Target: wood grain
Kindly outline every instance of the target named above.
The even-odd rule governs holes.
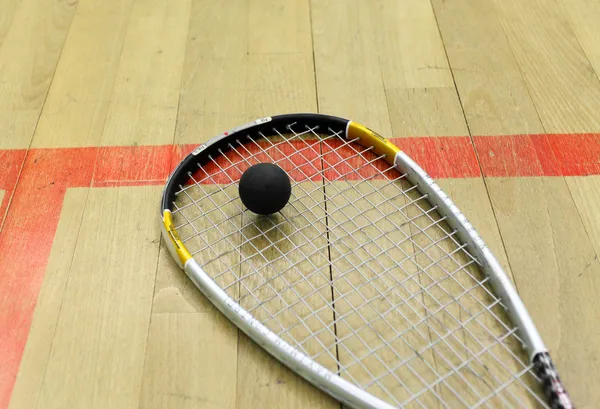
[[[317,112],[316,103],[316,92],[314,80],[314,72],[312,55],[308,53],[294,54],[287,54],[249,55],[247,59],[246,112],[247,121],[266,116],[271,116],[277,114],[305,112]]]
[[[599,187],[600,179],[598,176],[591,176],[587,177],[572,177],[566,178],[567,184],[572,195],[574,201],[582,220],[586,233],[590,240],[595,250],[596,255],[600,255],[600,214],[597,210],[598,203],[600,203],[600,191]]]
[[[168,144],[173,142],[186,42],[191,0],[178,1],[173,3],[165,0],[137,0],[133,6],[111,96],[101,141],[101,146]]]
[[[261,348],[245,337],[240,337],[238,348],[238,355],[245,359],[238,361],[238,369],[240,369],[239,365],[247,365],[246,370],[238,370],[237,409],[256,409],[266,407],[273,407],[280,404],[288,408],[299,409],[309,407],[319,409],[333,409],[339,407],[339,403],[328,395],[322,392],[291,371],[277,362]]]
[[[248,53],[253,55],[260,54],[303,54],[312,55],[310,11],[309,0],[293,0],[289,1],[273,0],[249,0],[248,5]]]
[[[516,0],[494,2],[514,54],[546,132],[587,132],[600,130],[600,120],[597,113],[600,108],[600,81],[596,75],[558,1],[545,1],[523,2]]]
[[[232,409],[236,407],[236,394],[231,392],[236,390],[237,348],[236,328],[223,317],[214,313],[153,314],[149,332],[143,383],[139,405],[139,409],[170,408],[193,409],[199,407],[209,409]]]
[[[36,131],[32,146],[37,148],[46,147],[64,147],[97,146],[100,142],[129,21],[133,0],[117,1],[91,0],[83,0],[79,3],[66,41]]]
[[[594,1],[586,0],[571,0],[569,1],[561,0],[562,9],[566,15],[575,34],[585,54],[596,74],[596,77],[600,76],[600,51],[597,46],[600,41],[600,31],[597,22],[600,18],[600,4]]]
[[[599,399],[595,364],[600,361],[600,348],[590,340],[597,339],[600,237],[597,202],[600,183],[597,176],[563,178],[559,172],[539,172],[553,177],[521,177],[538,164],[531,134],[568,133],[569,138],[550,138],[561,169],[595,169],[595,148],[586,145],[600,129],[600,28],[600,4],[590,0],[401,0],[185,0],[174,2],[163,0],[0,0],[0,149],[157,145],[201,142],[229,128],[261,116],[300,111],[329,113],[356,120],[388,137],[471,136],[487,171],[496,171],[497,158],[488,157],[502,146],[503,167],[513,176],[440,180],[442,186],[485,238],[515,282],[552,353],[578,408],[592,408]],[[86,181],[67,191],[35,314],[9,408],[132,407],[272,407],[336,407],[337,403],[283,367],[229,324],[191,283],[159,243],[156,209],[161,187],[88,188]],[[571,151],[560,152],[554,148],[575,143],[584,157],[571,166]],[[452,167],[458,158],[443,151],[452,144],[431,142]],[[13,286],[19,271],[10,269],[3,282]],[[95,151],[85,150],[85,160],[94,163]],[[436,388],[436,392],[453,400],[452,391]],[[17,189],[37,186],[31,177]],[[489,143],[480,138],[513,136]],[[130,261],[129,254],[142,252],[142,258]],[[31,296],[20,298],[24,306],[33,303]],[[57,172],[58,177],[73,181],[72,176]],[[30,226],[25,219],[10,226]],[[0,191],[0,203],[11,192]],[[27,317],[14,321],[24,328]]]
[[[245,0],[227,0],[219,3],[209,0],[200,0],[192,2],[181,88],[175,142],[197,144],[246,121],[246,98],[245,100],[247,37],[248,6]],[[222,12],[225,7],[228,12]]]
[[[467,120],[473,135],[535,133],[596,129],[596,120],[592,112],[599,96],[595,78],[589,75],[589,64],[556,2],[476,2],[467,0],[454,2],[434,1],[435,10],[451,64]],[[575,280],[576,273],[592,258],[592,246],[578,217],[578,213],[564,178],[486,178],[486,183],[517,287],[557,362],[558,367],[577,405],[584,407],[597,400],[593,391],[573,375],[574,371],[588,372],[587,363],[596,359],[597,349],[577,344],[586,337],[573,337],[572,334],[597,330],[587,324],[590,319],[573,312],[581,308],[572,294],[585,294],[591,284],[583,285]],[[516,136],[515,143],[522,147],[527,142]],[[467,16],[462,24],[454,24],[462,15]],[[582,83],[589,87],[584,91],[578,88]],[[585,358],[581,358],[581,350],[585,350]],[[570,84],[577,77],[579,84]],[[536,166],[534,161],[525,166]]]
[[[597,299],[594,295],[599,288],[598,275],[600,264],[588,238],[577,209],[563,179],[547,178],[507,179],[487,179],[490,193],[518,290],[553,356],[566,384],[579,407],[592,407],[598,398],[597,391],[591,386],[597,383],[592,368],[600,353],[596,345],[589,344],[586,340],[598,336],[598,327],[589,323],[597,321]],[[577,379],[576,373],[588,373],[585,379]]]
[[[9,409],[28,408],[36,408],[40,398],[40,394],[49,360],[67,284],[72,267],[73,256],[78,243],[79,233],[88,194],[88,188],[68,189],[65,195],[60,221],[56,231],[56,236],[45,274],[43,283],[37,303],[33,320],[10,402]]]
[[[63,47],[76,7],[75,2],[48,0],[39,1],[33,0],[22,0],[18,2],[4,1],[0,6],[2,13],[0,28],[0,118],[0,148],[21,148],[28,147],[31,141]]]
[[[366,2],[361,0],[357,4],[359,11],[370,17],[368,29],[372,32],[374,42],[370,45],[377,53],[377,59],[381,68],[381,74],[386,90],[398,88],[412,89],[455,87],[453,81],[431,4],[429,0],[409,0],[400,2],[392,0],[376,0]],[[367,33],[362,32],[361,36]]]
[[[301,259],[301,251],[306,252],[310,249],[322,249],[310,258],[319,273],[299,281],[300,274],[313,268],[307,261],[288,271],[269,285],[263,285],[257,293],[268,298],[272,288],[284,288],[287,283],[292,284],[293,290],[285,292],[282,298],[272,300],[253,312],[262,317],[284,308],[286,304],[296,305],[281,315],[271,329],[278,330],[290,326],[283,339],[289,342],[299,341],[308,335],[308,328],[314,330],[330,323],[334,317],[326,310],[307,319],[304,325],[296,325],[299,317],[308,317],[310,313],[308,306],[319,308],[331,299],[331,290],[322,274],[326,267],[327,257],[325,247],[322,191],[317,191],[296,202],[296,207],[284,212],[289,221],[280,228],[261,234],[271,225],[265,220],[252,222],[253,215],[246,213],[242,220],[244,245],[241,249],[243,257],[255,256],[242,265],[240,276],[250,275],[240,287],[241,305],[251,309],[253,298],[248,296],[248,290],[262,283],[259,278],[251,274],[258,270],[265,279],[280,273],[282,267]],[[248,39],[245,78],[245,110],[246,120],[283,113],[306,112],[317,112],[317,106],[308,1],[286,1],[254,0],[249,3]],[[301,407],[333,407],[335,403],[263,352],[245,336],[240,336],[238,348],[238,375],[237,407],[241,409],[278,406]],[[327,331],[316,338],[309,341],[303,346],[310,355],[333,346],[333,331]],[[299,198],[315,188],[314,183],[304,182],[297,185],[293,193]],[[318,359],[321,364],[334,368],[330,349]],[[315,228],[303,230],[301,235],[292,232],[320,218]],[[314,287],[320,289],[317,293],[298,303],[302,296],[310,293]],[[281,150],[271,149],[269,154],[276,159],[282,157]],[[264,264],[286,253],[286,258],[271,265]],[[276,27],[285,27],[281,35],[274,35]],[[283,161],[281,167],[292,166],[291,162]],[[293,246],[301,246],[302,250],[290,251]],[[303,212],[303,216],[292,219],[297,212]],[[312,212],[307,212],[305,207],[313,206]],[[284,239],[284,234],[289,234],[289,239]]]
[[[375,34],[372,28],[371,13],[368,12],[370,3],[358,0],[344,1],[314,0],[311,4],[312,25],[315,65],[319,112],[344,117],[364,124],[384,135],[391,135],[391,129],[386,100],[384,83],[381,73]]]
[[[445,87],[443,88],[412,88],[408,89],[400,88],[387,90],[386,94],[394,137],[413,136],[460,136],[467,135],[468,131],[460,103],[455,88]]]
[[[3,13],[0,17],[0,47],[1,49],[5,37],[7,32],[8,32],[14,21],[14,16],[19,5],[22,0],[3,0],[0,4],[0,9],[2,9]]]
[[[473,135],[495,135],[543,132],[536,110],[500,20],[491,1],[459,0],[450,2],[441,0],[432,0],[444,45],[456,84],[466,119]]]
[[[37,408],[60,408],[85,406],[89,408],[129,408],[136,405],[139,399],[150,317],[152,294],[157,264],[159,229],[157,224],[146,222],[156,218],[157,187],[126,187],[110,189],[90,189],[58,320]]]

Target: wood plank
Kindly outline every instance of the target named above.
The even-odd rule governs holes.
[[[466,135],[468,131],[460,105],[452,82],[440,83],[431,82],[431,88],[427,88],[427,82],[415,84],[424,88],[402,88],[406,84],[395,84],[398,88],[388,90],[388,82],[384,76],[387,100],[392,123],[393,136],[436,135]],[[423,382],[432,381],[432,367],[440,373],[445,373],[448,369],[447,364],[439,354],[435,358],[429,353],[425,353],[430,359],[433,366],[429,367],[413,362],[403,371],[396,371],[399,380],[387,379],[382,383],[387,386],[387,391],[373,389],[374,393],[386,398],[389,392],[401,401],[425,386]],[[501,253],[500,259],[507,265],[506,259],[495,222],[490,202],[485,191],[485,187],[482,179],[473,179],[463,190],[454,188],[459,192],[449,192],[460,195],[463,203],[471,204],[467,208],[467,212],[470,210],[485,214],[482,225],[493,226],[495,232],[495,244]],[[382,350],[383,362],[391,366],[400,359],[396,354],[410,354],[410,348],[419,345],[424,345],[438,338],[433,331],[413,329],[406,338],[407,344],[403,345],[399,342],[394,342],[395,354],[388,350]],[[343,341],[340,347],[340,359],[347,365],[351,364],[352,360],[348,355],[360,356],[365,350],[365,344],[372,348],[379,345],[376,337],[366,329],[362,333],[362,338],[368,341],[362,340],[355,336]],[[396,323],[401,330],[412,321],[418,320],[419,315],[424,315],[423,308],[433,309],[436,302],[429,297],[421,295],[421,302],[415,302],[418,297],[403,306],[404,316],[391,317],[392,322]],[[465,386],[462,382],[458,382],[452,377],[441,387],[436,388],[438,399],[431,393],[425,393],[419,398],[420,404],[440,405],[439,399],[457,404],[459,400],[447,386]],[[418,73],[417,67],[411,67],[409,63],[403,66],[397,60],[403,61],[397,56],[393,72],[396,78],[411,75],[411,69]],[[358,382],[370,380],[370,376],[360,365],[355,365],[347,374]],[[417,280],[405,286],[405,290],[415,294],[427,284],[424,280],[431,282],[431,278],[425,274]],[[343,316],[345,312],[353,310],[352,305],[345,309],[345,304],[352,304],[355,308],[360,304],[360,300],[337,300],[336,305],[336,310],[340,309],[339,314]],[[488,369],[488,382],[492,377],[492,371],[496,376],[503,370],[497,368],[497,362],[494,366],[494,359],[489,356],[482,358]],[[352,212],[346,218],[340,221],[330,221],[330,225],[336,226],[345,222],[351,226],[353,222],[357,223],[364,217],[360,214]],[[370,358],[364,362],[367,369],[376,374],[382,373],[382,363]],[[449,322],[454,319],[466,319],[466,317],[459,318],[460,312],[456,311],[452,314],[449,309],[441,315],[442,321],[454,328]],[[464,375],[472,385],[476,385],[477,389],[489,392],[488,388],[477,376]],[[442,355],[451,362],[456,356],[451,349],[457,347],[449,342]],[[391,50],[379,50],[379,54],[374,58],[385,59],[384,54],[396,57],[399,53],[393,53],[393,45],[387,47]],[[443,288],[457,294],[460,288],[446,284],[430,290],[434,292]],[[350,248],[360,248],[360,234],[356,233],[350,241]],[[357,259],[363,261],[368,259],[370,254],[376,254],[380,251],[376,248],[363,254],[356,255]],[[342,321],[337,326],[342,338],[349,336],[350,332],[346,330]],[[364,282],[366,278],[354,275],[351,280],[356,287]],[[336,284],[336,298],[349,289]],[[470,332],[483,332],[483,328],[470,323]],[[431,69],[447,67],[444,57],[440,59],[442,67],[432,64]],[[390,332],[383,323],[379,323],[381,327],[381,333],[385,334]],[[368,320],[372,313],[365,307],[361,315],[366,315]],[[501,326],[491,327],[488,322],[488,327],[497,333],[501,331]],[[419,276],[416,271],[412,272],[409,265],[406,274]],[[391,242],[401,242],[401,236],[392,238]],[[401,51],[410,54],[412,48],[406,47]],[[357,197],[348,200],[358,206]],[[444,329],[438,321],[439,333],[444,333]],[[495,324],[495,319],[486,317],[486,321]],[[409,253],[414,253],[416,249],[402,249]],[[372,201],[378,195],[374,193],[369,196]],[[421,257],[422,266],[429,264]],[[360,319],[355,316],[357,325],[361,325]],[[319,86],[319,98],[324,94]],[[401,258],[401,252],[391,252]],[[495,403],[501,404],[506,402],[499,399]],[[372,305],[380,305],[373,300],[371,307],[376,310]],[[423,380],[419,380],[415,373],[419,373]],[[402,27],[401,22],[396,22],[396,27]],[[464,330],[459,336],[467,337]],[[377,290],[372,289],[375,294],[371,296],[375,298]],[[481,397],[474,395],[473,400]],[[386,303],[380,303],[383,309]],[[510,402],[513,396],[506,398]],[[418,59],[419,51],[415,50]],[[333,249],[334,255],[339,252]],[[345,271],[342,265],[339,270]],[[474,341],[468,346],[473,347]],[[400,219],[396,224],[401,225]],[[442,294],[438,294],[440,301]],[[413,405],[420,406],[416,403],[412,402]],[[400,388],[397,383],[403,384]],[[370,5],[374,2],[364,3]],[[488,339],[488,344],[493,341]],[[441,49],[441,55],[445,57]],[[372,328],[375,323],[371,322]],[[364,210],[370,207],[367,205]],[[401,273],[396,274],[402,277]],[[496,377],[496,386],[498,381]],[[393,11],[390,16],[394,15]],[[443,346],[440,351],[444,350]]]
[[[384,1],[366,2],[356,1],[349,4],[345,2],[313,2],[313,21],[319,102],[320,110],[348,116],[387,136],[412,136],[428,127],[427,134],[443,135],[465,131],[465,123],[448,68],[430,3],[415,1],[406,4]],[[327,195],[334,197],[339,191],[348,191],[334,198],[328,205],[328,222],[333,240],[340,236],[339,242],[331,248],[331,257],[335,261],[333,271],[336,304],[337,332],[342,341],[338,345],[339,358],[343,366],[350,367],[341,375],[358,384],[369,384],[373,377],[382,376],[381,382],[368,388],[370,392],[392,403],[402,402],[425,386],[415,373],[432,375],[426,365],[413,361],[401,371],[394,371],[394,376],[385,373],[410,355],[413,347],[430,342],[429,335],[409,326],[424,315],[422,303],[413,298],[384,319],[376,319],[379,314],[389,309],[392,301],[377,300],[378,294],[391,291],[390,300],[397,300],[419,292],[418,283],[410,278],[415,273],[409,264],[404,271],[395,270],[390,274],[385,272],[391,260],[383,255],[378,262],[373,260],[357,272],[351,267],[370,259],[389,244],[381,239],[379,245],[368,242],[369,236],[376,236],[377,231],[388,231],[390,222],[401,227],[407,218],[393,211],[389,203],[382,206],[393,215],[373,226],[358,228],[367,225],[372,205],[360,196],[365,195],[376,203],[382,200],[379,193],[391,196],[397,193],[392,186],[378,185],[370,194],[368,184],[352,187],[353,182],[337,182],[326,186]],[[385,253],[400,260],[415,251],[405,240],[401,247]],[[387,235],[391,242],[400,244],[408,233],[408,225]],[[423,52],[410,41],[415,30],[425,37]],[[438,114],[442,100],[451,104],[450,109],[444,108],[446,114],[432,122],[428,120]],[[372,349],[378,349],[379,358],[371,356],[359,364],[354,358],[367,354]],[[427,393],[419,399],[422,404],[435,404],[435,397]],[[389,326],[391,321],[398,332],[406,330],[404,340],[392,338],[395,333]],[[360,287],[362,295],[348,295],[353,287]],[[347,237],[342,237],[344,228],[357,231]],[[393,200],[400,209],[405,203],[402,197]],[[388,340],[394,347],[381,347],[382,339]],[[393,291],[394,281],[408,280]],[[352,326],[363,328],[359,334],[353,334]],[[342,211],[335,211],[340,205],[352,203]],[[419,98],[425,105],[416,104],[410,97]]]
[[[463,136],[469,133],[455,87],[447,88],[413,88],[407,89],[399,88],[385,91],[389,109],[394,137],[413,136]]]
[[[324,234],[322,192],[318,190],[308,195],[315,187],[311,182],[305,182],[294,185],[294,197],[307,197],[293,201],[294,205],[281,210],[287,221],[280,228],[266,232],[272,224],[265,220],[252,221],[254,215],[245,212],[242,223],[248,226],[242,230],[244,245],[241,250],[245,257],[254,256],[241,265],[240,276],[248,275],[240,287],[241,305],[250,309],[257,303],[249,294],[250,289],[261,286],[256,294],[265,299],[270,299],[274,289],[291,288],[252,312],[263,319],[288,305],[294,305],[281,314],[275,322],[271,321],[269,327],[276,331],[289,328],[282,337],[293,345],[305,339],[309,330],[315,331],[330,323],[333,317],[327,309],[309,318],[309,305],[314,309],[322,306],[331,299],[331,290],[323,276],[327,258]],[[246,120],[276,114],[302,112],[317,112],[316,94],[307,1],[285,2],[253,1],[250,5],[249,39],[246,73]],[[280,405],[291,407],[331,407],[337,404],[266,354],[245,336],[239,336],[237,408],[270,407]],[[303,344],[304,350],[309,354],[324,352],[316,361],[333,369],[335,365],[332,358],[333,335],[331,329]],[[271,21],[289,22],[291,12],[298,21],[285,30],[287,35],[278,36],[260,24],[253,24],[257,8],[262,6],[270,8],[265,18]],[[301,260],[308,249],[319,250],[309,259],[265,285],[264,280],[275,276],[291,263]],[[280,164],[284,169],[293,168],[293,164],[282,157],[283,153],[294,150],[289,145],[268,151],[274,160],[283,160]],[[299,227],[320,220],[313,228],[302,230],[302,234],[294,233]],[[300,298],[314,290],[319,290],[300,303]],[[298,316],[306,318],[306,322],[299,325]],[[313,275],[304,274],[315,269],[319,272]],[[295,251],[290,251],[291,246],[301,246]],[[313,206],[312,212],[305,211],[308,206]],[[277,260],[282,254],[287,254],[283,259]],[[299,217],[293,217],[298,213],[304,213]],[[289,51],[279,53],[284,48]]]
[[[597,255],[600,255],[600,213],[596,211],[600,201],[600,176],[589,176],[587,177],[570,177],[566,178],[567,183],[582,220],[586,232]]]
[[[8,32],[14,21],[14,16],[18,7],[22,0],[2,0],[0,3],[0,7],[3,11],[3,13],[0,17],[0,47],[1,49],[5,37],[7,32]]]
[[[189,31],[176,138],[177,142],[199,142],[256,117],[286,112],[316,111],[314,72],[311,52],[302,48],[310,43],[309,19],[306,19],[306,27],[301,27],[302,19],[298,17],[297,29],[278,38],[252,19],[262,18],[258,10],[268,2],[250,2],[229,1],[225,4],[204,1],[192,3],[192,18]],[[311,399],[305,392],[312,390],[293,373],[287,372],[288,382],[280,387],[277,393],[258,384],[267,382],[276,385],[282,371],[286,371],[273,357],[266,360],[256,358],[265,353],[251,346],[252,342],[243,335],[239,337],[239,351],[230,355],[237,360],[238,391],[229,387],[227,402],[235,402],[237,407],[272,406],[284,401],[289,405],[301,407],[319,400],[313,390]],[[190,283],[186,277],[172,268],[172,263],[165,258],[165,274],[159,271],[155,301],[155,312],[175,312],[208,311],[207,319],[218,318],[218,314]],[[300,2],[294,3],[280,2],[263,17],[276,24],[289,18],[290,13],[301,12],[305,6]],[[219,382],[230,382],[232,373],[220,371]],[[231,36],[231,32],[242,32],[248,35]],[[291,52],[279,53],[284,46]],[[193,395],[194,390],[186,390],[181,392]],[[198,229],[202,227],[202,222],[194,222]],[[232,237],[233,245],[241,238]],[[220,221],[218,214],[211,221]],[[238,287],[231,287],[234,296]],[[173,343],[186,342],[183,338]],[[216,197],[216,203],[225,201]],[[229,10],[223,14],[224,6]]]
[[[319,409],[332,409],[340,407],[339,402],[319,390],[294,373],[278,363],[266,352],[246,337],[240,337],[238,349],[238,354],[245,359],[238,362],[238,370],[241,369],[239,365],[247,365],[247,369],[238,371],[237,408],[250,409],[266,407],[273,407],[277,403],[291,409],[297,409],[309,407]]]
[[[310,112],[317,112],[312,54],[300,54],[249,55],[247,59],[246,114],[248,121],[261,117],[287,113]]]
[[[600,41],[600,30],[597,23],[600,19],[600,3],[589,0],[568,0],[570,1],[561,0],[562,8],[569,20],[571,26],[577,37],[579,42],[596,74],[596,76],[600,76],[600,51],[597,46]]]
[[[238,334],[233,325],[207,300],[173,261],[163,243],[159,261],[151,328],[148,343],[140,407],[172,406],[195,407],[200,403],[209,407],[236,407],[237,350]],[[234,204],[222,205],[228,201],[227,195],[237,194],[235,186],[222,190],[220,186],[206,184],[189,188],[177,199],[173,214],[173,220],[189,251],[195,254],[195,259],[212,278],[223,269],[225,273],[214,278],[216,283],[224,287],[235,282],[235,276],[239,277],[239,253],[227,251],[240,244],[241,238],[237,232],[241,223],[240,211]],[[183,381],[178,378],[180,371],[195,373]],[[234,299],[240,293],[235,285],[227,291]],[[173,372],[163,370],[167,364]],[[198,206],[192,205],[192,199],[197,202]],[[233,267],[230,272],[226,267]]]
[[[388,106],[396,128],[401,128],[404,120],[403,114],[416,111],[421,107],[409,99],[414,96],[422,103],[438,94],[430,88],[448,88],[448,91],[440,91],[432,105],[450,103],[450,115],[457,114],[457,127],[462,125],[460,106],[452,92],[454,85],[430,1],[414,0],[400,3],[388,0],[378,0],[369,2],[314,1],[312,9],[314,30],[315,58],[321,111],[344,116],[365,123],[382,134],[391,135],[387,110]],[[413,38],[420,38],[418,43]]]
[[[29,150],[18,179],[13,181],[16,185],[0,238],[0,246],[2,254],[11,254],[10,258],[4,257],[0,258],[0,274],[2,278],[2,297],[0,297],[0,342],[3,352],[0,357],[0,407],[6,407],[17,375],[44,275],[52,248],[52,243],[59,220],[61,206],[67,186],[88,184],[92,173],[94,156],[85,151],[69,152],[49,150]]]
[[[67,283],[72,265],[73,256],[78,241],[80,228],[88,192],[88,188],[75,188],[67,190],[64,200],[59,224],[56,231],[55,238],[37,303],[32,324],[30,329],[16,382],[13,390],[9,408],[13,409],[24,408],[36,408],[39,397],[52,346]]]
[[[600,130],[600,119],[597,114],[600,109],[600,81],[596,75],[559,3],[555,0],[547,1],[523,2],[516,0],[507,0],[494,2],[512,49],[546,132],[595,132]]]
[[[101,145],[108,146],[121,145],[125,146],[159,144],[170,144],[173,140],[185,50],[191,0],[186,0],[173,3],[166,0],[137,0],[133,7],[114,84],[102,137]]]
[[[2,229],[4,222],[6,216],[8,211],[8,206],[10,201],[9,192],[5,190],[0,190],[0,234],[2,231]]]
[[[90,189],[85,211],[55,333],[38,405],[39,408],[87,407],[92,408],[132,408],[139,400],[158,253],[159,228],[157,223],[147,223],[157,217],[155,201],[159,192],[159,187],[124,187],[108,189]]]
[[[312,55],[312,45],[310,29],[310,19],[309,0],[293,0],[289,1],[275,0],[250,0],[248,6],[248,48],[249,54],[292,54],[303,53]]]
[[[370,17],[364,31],[359,32],[361,36],[374,35],[374,42],[370,46],[377,51],[377,59],[381,68],[381,74],[386,90],[398,88],[421,88],[454,87],[453,81],[430,0],[407,0],[399,2],[394,0],[377,0],[373,1],[359,1],[356,5],[361,12]]]
[[[164,2],[146,1],[138,1],[133,8],[130,24],[125,41],[123,57],[119,65],[115,90],[111,100],[107,122],[104,130],[102,143],[107,145],[124,144],[171,143],[173,135],[175,117],[174,110],[167,105],[177,103],[181,65],[173,64],[178,51],[182,55],[187,25],[178,24],[179,20],[186,20],[189,4],[180,2],[177,7],[171,7],[167,12]],[[50,345],[53,338],[46,333],[56,325],[56,316],[42,326],[40,339],[34,337],[33,347],[36,351],[31,358],[25,357],[26,374],[25,388],[31,387],[35,392],[18,396],[16,406],[21,401],[29,402],[36,401],[48,358]],[[59,312],[54,309],[60,307],[62,298],[55,299],[50,297],[48,303],[58,302],[58,305],[47,305],[49,319]],[[163,45],[166,51],[161,50],[160,38],[168,43]],[[72,255],[65,254],[65,260],[72,260]],[[180,47],[172,47],[179,39]],[[169,91],[171,101],[163,102],[164,98],[169,98]],[[147,64],[148,59],[154,60],[152,65]],[[81,206],[85,205],[85,196],[83,196]],[[34,362],[28,364],[27,358]]]
[[[192,3],[181,89],[180,102],[175,141],[179,143],[191,143],[198,144],[222,132],[246,121],[246,101],[245,97],[247,38],[246,31],[248,23],[248,6],[246,0],[229,0],[218,2],[207,0],[199,0]],[[241,35],[231,35],[238,32]]]
[[[543,129],[516,60],[497,13],[491,1],[465,0],[450,1],[432,0],[444,45],[454,77],[467,122],[473,135],[498,135],[528,133],[543,133]]]
[[[236,397],[237,341],[236,328],[222,316],[214,313],[185,313],[183,314],[153,314],[150,327],[144,372],[144,381],[141,393],[139,408],[171,408],[192,409],[200,407],[208,409],[233,409],[236,405]]]
[[[391,135],[391,129],[379,56],[376,46],[376,37],[372,27],[371,13],[367,12],[370,3],[359,0],[345,1],[335,1],[315,0],[311,2],[312,16],[312,23],[319,112],[344,117],[364,124],[384,135]]]
[[[79,4],[54,77],[35,135],[32,146],[39,148],[46,147],[64,147],[97,146],[100,141],[113,88],[116,74],[127,29],[133,0],[119,1],[83,0]]]
[[[0,23],[0,30],[4,30],[4,35],[0,34],[0,115],[3,119],[0,123],[0,149],[11,149],[28,147],[33,137],[34,131],[56,68],[76,7],[76,2],[45,0],[22,0],[18,2],[5,2],[0,6],[5,23]]]
[[[593,407],[599,398],[598,390],[594,387],[599,381],[593,366],[600,356],[600,347],[587,341],[598,336],[598,313],[600,306],[595,295],[600,288],[600,263],[589,240],[577,208],[563,178],[533,178],[521,179],[489,178],[487,182],[518,290],[553,356],[567,388],[578,407]]]
[[[371,14],[372,20],[369,29],[375,33],[376,39],[377,58],[381,66],[381,75],[385,86],[387,103],[394,137],[403,136],[418,136],[433,135],[437,136],[464,135],[468,133],[435,17],[430,1],[412,0],[401,2],[385,0],[379,0],[372,2],[364,2],[365,12]]]
[[[587,63],[564,18],[554,2],[536,3],[459,1],[449,2],[435,0],[433,3],[471,132],[475,135],[538,133],[566,130],[570,131],[595,129],[594,120],[589,120],[589,107],[596,102],[587,95],[577,95],[579,85],[569,84],[573,80],[585,84],[592,83],[589,93],[595,93],[594,79],[585,74]],[[554,357],[568,389],[580,407],[597,400],[590,388],[586,390],[587,374],[586,362],[596,359],[597,352],[577,343],[586,337],[571,338],[571,334],[591,331],[575,304],[564,301],[572,299],[574,293],[585,294],[587,290],[572,282],[573,271],[578,271],[577,258],[587,259],[591,246],[583,231],[564,178],[541,178],[515,179],[486,177],[486,182],[518,291],[523,297]],[[571,248],[569,241],[576,243],[579,249]],[[581,112],[573,114],[575,104]],[[535,162],[525,166],[536,166]]]
[[[246,76],[247,40],[246,36],[234,36],[229,33],[240,31],[245,32],[247,26],[248,8],[245,1],[234,0],[218,3],[206,0],[191,2],[189,30],[187,36],[180,96],[179,112],[176,123],[175,143],[188,143],[199,144],[217,134],[247,121],[245,92]],[[198,294],[198,290],[172,260],[165,248],[161,246],[153,311],[157,313],[204,312],[211,309],[210,303]]]
[[[205,312],[209,311],[213,308],[211,303],[200,294],[197,288],[175,262],[164,245],[165,244],[161,244],[156,279],[153,309],[153,313],[159,314],[166,313],[178,313]]]

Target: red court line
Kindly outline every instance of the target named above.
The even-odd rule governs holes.
[[[486,176],[511,176],[516,177],[539,176],[555,176],[560,175],[560,167],[556,160],[556,157],[546,135],[512,135],[499,137],[493,136],[487,137],[475,137],[474,140],[477,147],[482,168]]]
[[[4,214],[11,191],[15,191],[0,238],[0,409],[7,408],[18,370],[60,215],[65,191],[70,187],[94,187],[160,185],[164,183],[170,171],[196,145],[154,146],[54,149],[32,149],[26,157],[21,176],[16,188],[14,187],[26,154],[25,150],[0,150],[0,188],[7,191],[0,209],[0,215]],[[473,138],[476,151],[469,137],[449,137],[443,138],[425,137],[393,138],[394,142],[404,150],[434,178],[458,178],[479,177],[481,173],[489,177],[564,176],[600,175],[600,134],[565,134],[561,135],[535,135],[479,136]]]
[[[433,178],[458,178],[479,177],[481,173],[479,167],[473,146],[469,137],[408,137],[406,138],[393,138],[392,141],[403,150]]]
[[[98,149],[96,166],[93,178],[93,186],[98,187],[118,186],[151,185],[165,183],[171,168],[171,161],[169,160],[175,147],[168,145],[150,147],[146,146],[126,147],[107,147]]]
[[[31,150],[27,156],[0,238],[0,407],[4,408],[8,406],[9,395],[13,385],[29,330],[33,313],[43,278],[59,218],[65,191],[68,187],[89,185],[92,173],[95,153],[95,149],[61,149],[59,150]]]
[[[19,173],[26,155],[26,150],[0,150],[0,177],[0,189],[5,191],[4,196],[0,204],[0,229],[3,224],[7,209],[15,187]]]
[[[584,134],[576,136],[568,135],[554,135],[547,139],[554,153],[560,168],[560,174],[567,176],[578,176],[585,175],[600,174],[600,134]]]

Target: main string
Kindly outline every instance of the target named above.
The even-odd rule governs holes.
[[[188,174],[190,183],[180,187],[172,214],[183,241],[206,272],[241,305],[275,333],[308,356],[366,390],[395,405],[427,407],[434,403],[441,407],[529,407],[533,402],[545,408],[529,363],[516,347],[522,344],[515,329],[504,315],[502,303],[490,290],[487,277],[481,276],[475,260],[423,194],[380,156],[352,141],[344,140],[341,132],[291,124],[284,130],[274,129],[274,135],[254,139],[244,135],[229,144],[229,150],[209,159],[209,163]],[[237,194],[238,179],[249,166],[262,162],[276,163],[289,173],[294,186],[289,204],[273,217],[256,216],[245,209]]]

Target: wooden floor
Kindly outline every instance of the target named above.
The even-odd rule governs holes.
[[[159,198],[175,154],[236,125],[261,116],[298,111],[327,113],[354,119],[397,141],[408,153],[417,139],[428,170],[436,170],[437,158],[449,165],[435,175],[485,238],[507,268],[557,362],[558,368],[578,408],[596,408],[600,399],[600,17],[600,2],[591,0],[0,0],[0,278],[0,409],[66,408],[307,408],[336,407],[334,402],[283,368],[238,332],[192,287],[161,246],[158,219]],[[473,155],[474,167],[460,166]]]

